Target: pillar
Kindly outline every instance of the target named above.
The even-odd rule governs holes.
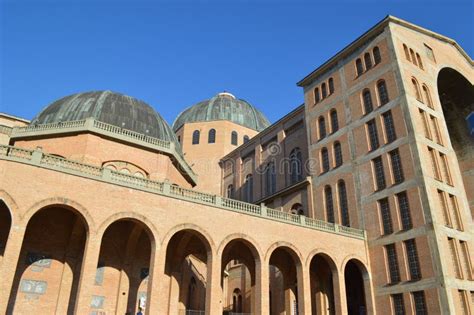
[[[269,278],[269,262],[257,260],[255,264],[256,266],[255,270],[256,274],[256,282],[255,287],[256,291],[254,297],[255,295],[255,301],[254,303],[255,307],[254,314],[269,314],[270,310],[269,299],[269,285],[270,287]]]
[[[168,314],[169,298],[169,287],[170,281],[169,276],[165,274],[166,254],[166,246],[162,246],[160,250],[156,249],[153,245],[152,248],[149,279],[147,295],[147,306],[144,314]]]
[[[347,303],[345,285],[344,271],[340,272],[338,269],[336,277],[334,274],[337,271],[333,271],[334,294],[335,310],[337,315],[342,315],[347,314]]]
[[[217,255],[217,253],[209,251],[207,256],[207,275],[206,296],[205,315],[221,315],[223,311],[221,281],[221,257]]]
[[[297,273],[298,295],[298,310],[299,314],[311,314],[311,290],[310,277],[309,266],[301,264],[297,268]]]

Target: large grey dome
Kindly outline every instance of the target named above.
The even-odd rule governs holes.
[[[56,101],[51,104],[44,109],[32,120],[32,124],[44,124],[80,120],[91,118],[106,123],[163,140],[173,142],[180,148],[175,134],[167,123],[151,106],[140,100],[122,94],[109,91],[91,91],[67,96]]]
[[[178,115],[173,124],[173,130],[177,131],[183,124],[191,122],[211,121],[218,120],[227,120],[257,131],[261,131],[270,125],[270,123],[266,117],[257,109],[252,105],[245,101],[240,99],[236,99],[232,94],[224,92],[218,94],[212,98],[198,103],[188,108]]]

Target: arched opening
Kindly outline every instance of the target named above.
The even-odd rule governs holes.
[[[256,267],[259,257],[257,251],[253,245],[247,241],[242,239],[234,239],[225,246],[222,256],[222,276],[221,283],[223,295],[222,302],[223,300],[224,313],[229,312],[255,314],[256,292]]]
[[[451,68],[444,68],[439,72],[437,81],[439,97],[452,146],[456,153],[465,187],[469,203],[474,205],[474,175],[472,162],[474,158],[474,139],[473,126],[469,127],[466,120],[474,111],[474,86],[461,74],[457,71]],[[471,213],[474,214],[474,208],[471,208]]]
[[[11,228],[12,220],[11,216],[10,211],[6,205],[1,199],[0,202],[0,265],[2,262],[7,242],[9,237],[9,233]]]
[[[145,308],[146,304],[146,297],[148,286],[148,279],[152,248],[153,238],[152,234],[149,230],[143,223],[129,219],[121,219],[110,224],[105,231],[102,237],[101,246],[92,294],[91,311],[99,313],[135,314],[139,308]]]
[[[88,229],[84,219],[74,210],[64,206],[57,205],[41,209],[31,217],[27,225],[8,304],[7,314],[24,314],[28,313],[49,314],[72,314],[76,298],[85,243]]]
[[[169,278],[168,303],[168,314],[200,314],[205,311],[206,305],[206,283],[208,276],[208,265],[211,261],[210,246],[205,237],[199,232],[192,230],[182,230],[173,235],[168,244],[166,255],[165,273]]]
[[[312,259],[310,265],[311,302],[312,314],[331,314],[329,315],[335,314],[334,283],[336,281],[337,269],[335,263],[326,254],[317,254]]]
[[[270,315],[296,314],[300,314],[298,308],[298,284],[297,269],[300,264],[298,257],[294,251],[288,247],[283,246],[275,249],[270,256],[270,287],[272,288],[269,299],[271,301],[270,310]]]
[[[290,212],[295,215],[303,215],[305,214],[303,206],[299,203],[296,203],[292,205],[291,210]]]
[[[367,314],[366,295],[366,287],[368,287],[368,274],[365,268],[358,260],[352,259],[346,265],[344,269],[344,273],[346,293],[347,309],[349,315],[363,315]]]

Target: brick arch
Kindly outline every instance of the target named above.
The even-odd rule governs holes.
[[[10,214],[11,221],[11,226],[13,226],[21,221],[21,218],[19,212],[19,208],[17,204],[14,200],[13,197],[4,190],[0,190],[0,199],[6,206]]]
[[[301,266],[302,265],[304,261],[300,252],[295,245],[285,241],[280,241],[273,243],[267,250],[264,257],[266,262],[268,263],[272,254],[277,248],[286,247],[291,250],[289,254],[291,255],[295,255],[297,259],[297,264],[298,262]]]
[[[464,70],[461,69],[454,64],[442,64],[438,65],[436,73],[436,78],[438,78],[441,71],[446,69],[450,68],[456,71],[464,77],[467,81],[471,83],[471,85],[474,85],[474,82],[471,80],[474,80],[470,75],[466,74]],[[437,90],[437,84],[436,86],[436,92]]]
[[[95,233],[95,223],[92,217],[86,208],[79,203],[75,201],[68,198],[60,197],[51,197],[53,198],[48,198],[35,203],[21,216],[21,223],[26,227],[33,216],[41,210],[51,207],[56,206],[60,207],[65,208],[77,214],[81,217],[83,222],[86,229],[87,234]]]
[[[263,261],[263,257],[262,252],[258,245],[258,244],[254,239],[247,235],[240,233],[236,233],[234,234],[228,235],[225,239],[221,241],[217,250],[218,256],[221,257],[227,245],[231,243],[233,241],[241,240],[245,241],[244,243],[248,246],[253,255],[256,260],[261,262]]]
[[[323,257],[330,267],[333,272],[339,272],[338,268],[337,259],[330,255],[325,251],[319,248],[311,251],[307,257],[306,261],[305,262],[306,266],[309,267],[313,259],[314,258],[319,255]]]
[[[359,268],[364,278],[366,277],[370,278],[370,275],[369,270],[366,265],[360,257],[356,255],[349,255],[345,257],[340,266],[340,270],[343,274],[346,266],[349,261],[353,260]]]
[[[196,232],[198,237],[203,241],[208,251],[215,252],[216,248],[211,236],[207,231],[200,227],[194,224],[188,223],[180,224],[173,227],[167,232],[162,240],[161,246],[166,249],[170,241],[173,236],[182,231],[186,231],[187,230],[192,232]]]
[[[160,244],[159,239],[160,241],[160,236],[158,231],[153,223],[148,219],[144,216],[136,213],[127,211],[128,212],[122,212],[116,213],[110,216],[105,220],[101,223],[97,230],[97,235],[101,240],[108,227],[109,227],[114,223],[121,220],[130,220],[142,225],[149,236],[152,247],[152,251],[158,249]]]

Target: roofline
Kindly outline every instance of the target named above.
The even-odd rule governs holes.
[[[22,118],[18,116],[13,115],[2,112],[0,112],[0,116],[2,116],[12,119],[24,122],[29,124],[31,121],[27,119],[23,118]]]
[[[341,50],[297,83],[298,86],[302,87],[308,84],[316,77],[322,74],[336,64],[341,59],[352,53],[358,46],[369,38],[379,33],[383,32],[384,28],[392,22],[435,38],[448,43],[452,45],[458,49],[460,53],[464,56],[471,66],[474,66],[474,62],[472,59],[456,41],[448,37],[432,31],[391,15],[388,15]]]

